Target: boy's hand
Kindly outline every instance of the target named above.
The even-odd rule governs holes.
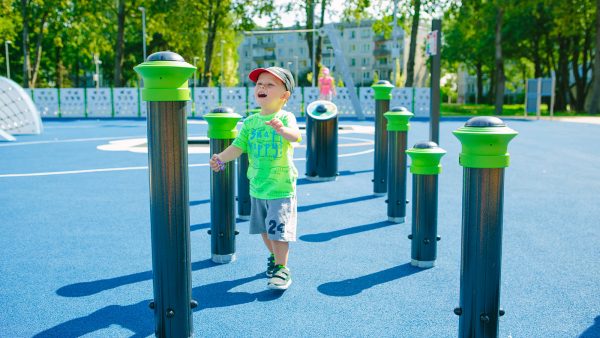
[[[221,160],[217,154],[213,154],[213,155],[209,161],[209,164],[211,168],[214,172],[218,172],[223,170],[225,168],[225,164]]]
[[[276,133],[281,134],[282,130],[282,129],[284,126],[280,119],[274,118],[269,121],[268,121],[264,123],[270,126],[274,129]]]

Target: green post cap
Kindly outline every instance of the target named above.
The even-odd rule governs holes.
[[[234,139],[238,133],[236,126],[238,122],[242,117],[241,115],[234,113],[233,109],[228,107],[217,107],[202,117],[208,122],[208,131],[207,135],[209,139]]]
[[[410,112],[404,107],[399,107],[394,107],[389,111],[383,114],[388,119],[387,127],[387,131],[407,131],[410,129],[410,125],[409,120],[415,115]]]
[[[374,90],[375,94],[375,99],[378,100],[391,100],[392,97],[391,92],[394,87],[389,81],[385,80],[380,80],[375,84],[371,86]]]
[[[440,160],[446,153],[446,151],[438,146],[435,142],[428,141],[424,141],[416,144],[410,149],[405,152],[411,157],[410,173],[414,174],[427,175],[436,175],[441,173],[441,167]]]
[[[464,126],[454,131],[453,134],[458,138],[462,145],[462,150],[459,157],[459,165],[471,168],[501,168],[508,167],[509,163],[509,155],[507,151],[508,144],[518,133],[514,130],[508,127],[501,119],[494,117],[481,116],[472,118],[467,121]]]
[[[145,62],[134,67],[134,70],[143,77],[144,87],[142,91],[142,99],[146,101],[189,101],[191,98],[187,80],[197,68],[189,64],[179,55],[169,51],[164,51],[151,54]]]

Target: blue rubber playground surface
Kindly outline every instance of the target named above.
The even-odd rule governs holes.
[[[190,149],[189,164],[193,298],[199,303],[193,314],[195,337],[457,337],[459,319],[452,311],[459,304],[462,194],[463,168],[457,163],[461,145],[451,132],[464,125],[466,119],[441,120],[439,145],[449,152],[442,159],[443,173],[439,176],[438,257],[435,268],[421,269],[410,266],[411,203],[407,207],[406,224],[387,223],[385,197],[373,196],[373,121],[340,120],[339,177],[335,182],[316,183],[305,180],[305,142],[294,152],[298,169],[299,240],[292,244],[289,263],[294,284],[284,294],[267,290],[264,274],[267,254],[260,237],[248,235],[248,222],[238,221],[237,261],[220,266],[210,261],[209,153],[201,148]],[[148,160],[144,150],[145,120],[45,120],[43,135],[18,136],[17,142],[0,143],[0,337],[145,337],[154,335],[154,316],[148,305],[153,296],[150,234]],[[520,134],[508,145],[512,164],[505,170],[503,250],[500,306],[507,312],[499,321],[499,337],[600,337],[600,124],[508,119],[505,123]],[[428,138],[429,121],[411,121],[408,146]],[[197,120],[189,124],[189,136],[206,136],[207,125]],[[409,173],[407,195],[410,199],[412,178]]]

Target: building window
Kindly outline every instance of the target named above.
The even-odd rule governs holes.
[[[356,35],[354,30],[351,30],[351,34],[350,38],[353,39],[355,39]]]
[[[363,58],[362,60],[362,64],[363,66],[367,66],[369,63],[369,59],[367,58]]]
[[[379,60],[379,64],[382,65],[386,65],[387,63],[387,58],[380,58]]]
[[[368,80],[370,77],[370,73],[368,72],[363,72],[363,80]]]
[[[351,61],[351,66],[356,66],[356,62],[355,58],[352,58]]]
[[[352,44],[350,49],[351,49],[352,52],[356,51],[356,45],[354,44]]]

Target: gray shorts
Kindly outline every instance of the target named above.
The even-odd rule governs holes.
[[[297,211],[297,202],[295,197],[267,200],[251,197],[251,207],[250,230],[250,234],[258,234],[267,233],[269,239],[272,240],[288,242],[296,241]]]

